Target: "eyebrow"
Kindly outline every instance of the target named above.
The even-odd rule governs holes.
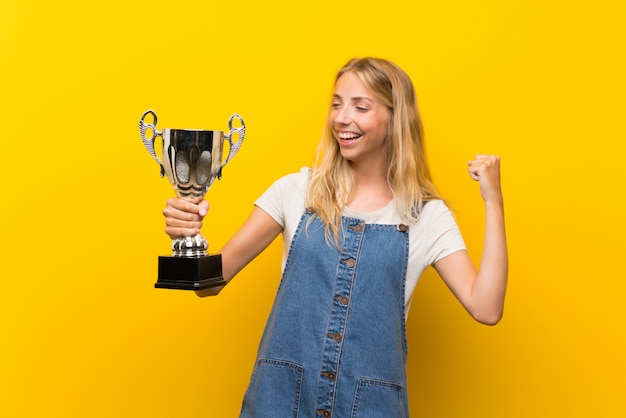
[[[374,101],[370,98],[363,96],[357,96],[355,97],[351,97],[350,100],[353,101],[365,101],[372,102]],[[335,93],[334,95],[333,93],[333,98],[342,99],[343,101],[343,99],[339,94]]]

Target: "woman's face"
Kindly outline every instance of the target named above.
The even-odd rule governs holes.
[[[338,143],[343,157],[348,160],[358,164],[377,164],[386,161],[386,143],[387,127],[389,120],[389,112],[386,106],[369,91],[355,73],[347,72],[337,80],[328,117],[329,124]]]

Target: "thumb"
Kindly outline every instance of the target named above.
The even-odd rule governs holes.
[[[209,207],[209,204],[207,200],[202,200],[199,204],[199,215],[201,215],[203,217],[207,215]]]

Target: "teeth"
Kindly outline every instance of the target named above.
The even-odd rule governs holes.
[[[354,139],[360,137],[360,135],[353,133],[339,133],[339,138],[342,139]]]

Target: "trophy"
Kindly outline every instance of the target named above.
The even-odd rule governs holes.
[[[239,114],[233,114],[228,121],[229,129],[228,135],[219,130],[164,129],[160,132],[156,131],[157,115],[153,110],[146,110],[139,121],[140,132],[145,148],[159,165],[161,177],[166,176],[179,197],[197,203],[203,198],[215,179],[221,179],[223,168],[234,156],[240,148],[245,135],[245,123]],[[208,241],[200,234],[193,237],[178,237],[172,240],[172,256],[159,256],[157,288],[192,290],[201,290],[226,284],[222,276],[221,254],[208,255]],[[228,157],[222,162],[223,147],[225,138],[230,144]],[[161,160],[155,150],[155,142],[158,136],[162,139]],[[238,135],[238,141],[233,143],[233,134]],[[237,120],[241,126],[237,128],[233,125]],[[145,121],[151,115],[152,123]]]

